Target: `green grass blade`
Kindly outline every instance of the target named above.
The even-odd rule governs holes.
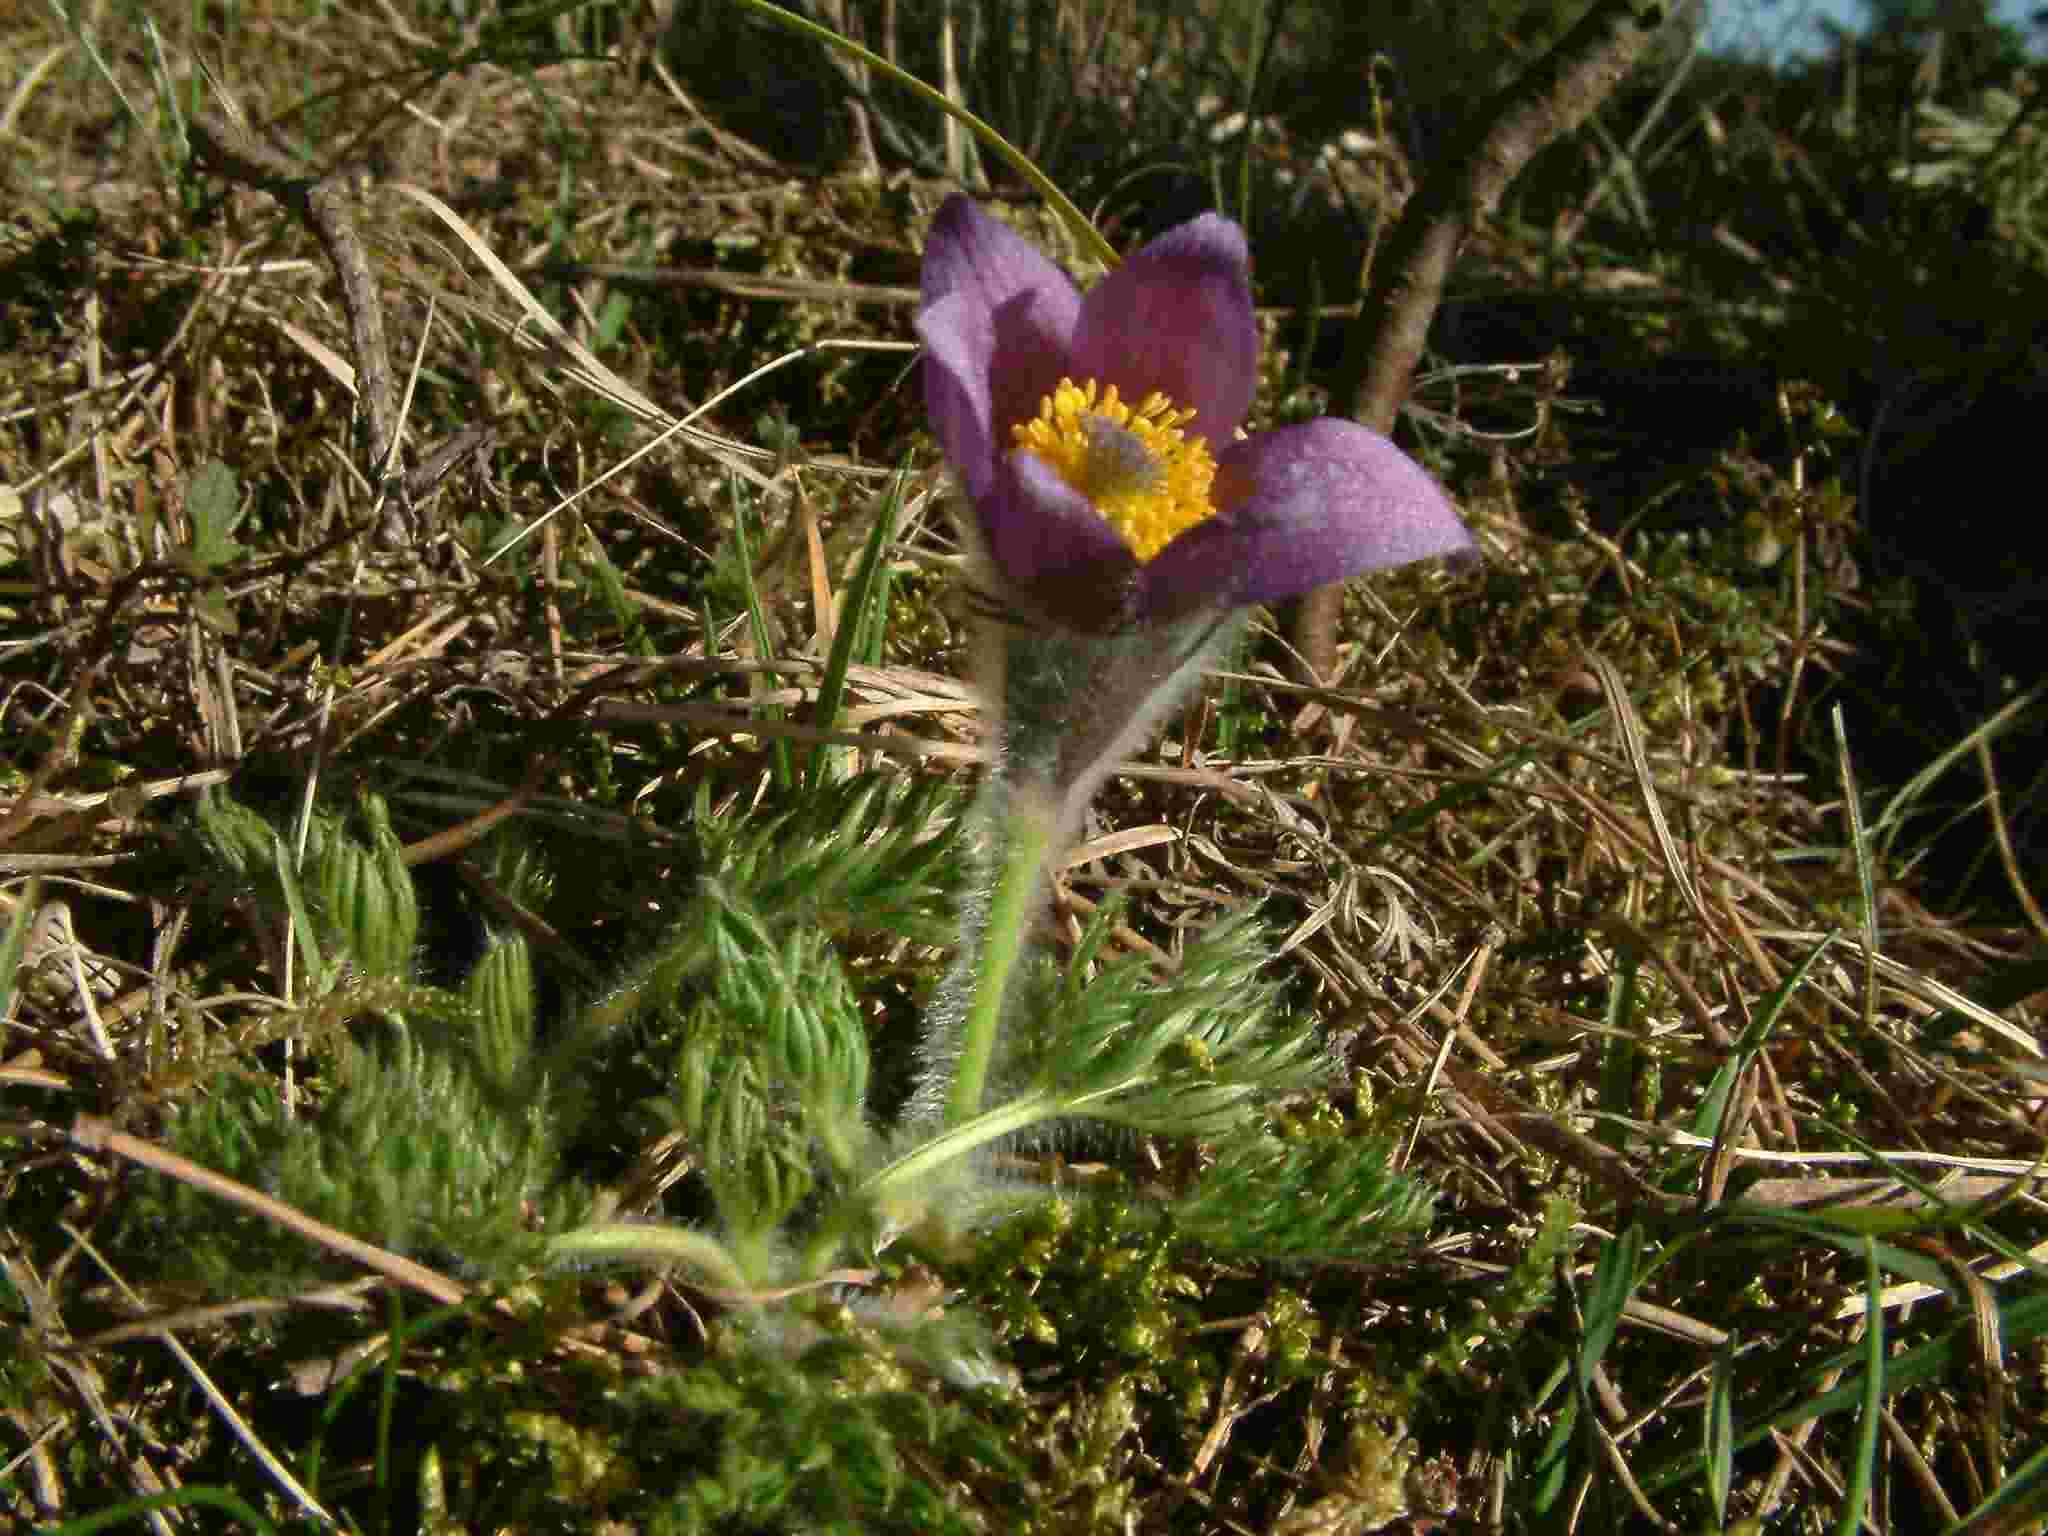
[[[384,1373],[360,1368],[348,1374],[327,1392],[317,1427],[301,1459],[301,1479],[310,1495],[318,1495],[327,1440],[333,1434],[357,1392],[374,1384],[381,1385]],[[398,1350],[404,1343],[419,1340],[447,1324],[470,1316],[478,1303],[469,1301],[435,1309],[406,1324],[401,1332],[394,1332],[387,1341],[386,1350]]]
[[[1945,1536],[1964,1536],[1972,1532],[2021,1530],[2048,1510],[2048,1446],[2043,1446],[2016,1469],[1976,1508],[1949,1529]]]
[[[391,1529],[392,1469],[391,1455],[393,1422],[404,1359],[405,1333],[404,1297],[401,1286],[387,1287],[388,1345],[386,1349],[376,1417],[376,1452],[373,1470],[374,1506],[379,1525],[386,1530]]]
[[[1737,1449],[1768,1439],[1773,1430],[1785,1430],[1862,1404],[1867,1388],[1860,1365],[1868,1352],[1860,1345],[1833,1354],[1808,1366],[1780,1401],[1737,1429]],[[1962,1316],[1938,1336],[1885,1361],[1885,1382],[1895,1396],[1918,1387],[1929,1386],[1968,1368],[1973,1349],[1974,1317]],[[2035,1340],[2048,1335],[2048,1292],[2037,1292],[1999,1305],[1998,1331],[2010,1354],[2022,1351]],[[1654,1493],[1700,1473],[1699,1452],[1693,1452],[1637,1475],[1644,1492]],[[1815,1391],[1831,1376],[1844,1377],[1825,1390]]]
[[[1717,1070],[1694,1117],[1692,1127],[1695,1135],[1715,1136],[1730,1094],[1742,1073],[1767,1040],[1781,1012],[1840,933],[1831,929],[1767,998],[1737,1040],[1729,1057]]]
[[[1635,1286],[1644,1240],[1641,1228],[1632,1224],[1621,1236],[1605,1243],[1585,1304],[1585,1335],[1580,1352],[1578,1369],[1580,1386],[1590,1388],[1593,1372],[1615,1336],[1626,1303]]]
[[[1731,1332],[1718,1351],[1712,1369],[1704,1419],[1703,1453],[1706,1479],[1715,1514],[1716,1526],[1726,1527],[1728,1502],[1732,1489],[1734,1438],[1732,1406],[1735,1358],[1738,1346],[1736,1336]]]
[[[1752,1052],[1761,1048],[1779,1016],[1813,969],[1839,935],[1839,930],[1831,930],[1824,934],[1814,948],[1768,997],[1738,1041],[1737,1049]]]
[[[813,723],[818,730],[832,730],[843,695],[846,676],[856,654],[867,644],[878,648],[885,624],[888,590],[886,553],[897,524],[908,483],[907,459],[885,496],[862,555],[862,560],[848,589],[819,688]],[[830,748],[821,743],[812,748],[806,767],[806,787],[817,787],[822,777]]]
[[[2012,700],[1934,758],[1890,797],[1870,828],[1870,836],[1887,857],[1915,804],[1953,766],[1976,750],[1979,743],[1990,744],[2048,693],[2048,684],[2037,684],[2032,690]]]
[[[1881,1298],[1882,1280],[1874,1241],[1865,1238],[1866,1298],[1865,1378],[1857,1441],[1837,1529],[1839,1536],[1854,1536],[1870,1503],[1885,1384],[1884,1318]]]
[[[1539,1516],[1550,1511],[1564,1491],[1571,1464],[1570,1451],[1573,1443],[1580,1405],[1579,1395],[1569,1394],[1563,1399],[1557,1419],[1530,1469],[1530,1506]]]
[[[1721,1217],[1737,1225],[1796,1234],[1832,1247],[1851,1257],[1861,1257],[1865,1239],[1874,1239],[1880,1265],[1896,1274],[1953,1293],[1955,1282],[1935,1259],[1880,1240],[1885,1232],[1922,1229],[1927,1223],[1924,1213],[1845,1207],[1825,1213],[1793,1210],[1738,1201],[1717,1208]]]
[[[1120,258],[1085,215],[1030,158],[983,119],[948,99],[943,93],[884,58],[821,25],[765,0],[734,0],[739,5],[774,24],[860,60],[864,65],[889,77],[932,106],[961,122],[1033,187],[1060,216],[1086,251],[1106,266],[1114,269]]]
[[[1634,1024],[1639,1010],[1638,960],[1631,952],[1620,955],[1608,982],[1608,997],[1604,1022],[1608,1031],[1602,1043],[1600,1098],[1602,1107],[1618,1119],[1602,1123],[1595,1135],[1618,1152],[1624,1148],[1632,1132],[1619,1118],[1637,1115],[1636,1090],[1644,1058]]]
[[[2001,1013],[2048,987],[2048,947],[2043,947],[2024,957],[1991,965],[1980,979],[1963,990],[1965,998],[1990,1013]],[[1930,1045],[1943,1045],[1957,1033],[1970,1027],[1970,1021],[1964,1013],[1950,1008],[1922,1022],[1918,1031],[1923,1050]],[[2027,1070],[2040,1071],[2038,1064]]]
[[[2033,1185],[2048,1158],[2046,1153],[2029,1172],[2012,1181],[2005,1189],[1966,1206],[1949,1202],[1940,1189],[1839,1126],[1830,1128],[1842,1141],[1871,1160],[1883,1174],[1895,1179],[1934,1207],[1930,1212],[1897,1212],[1886,1230],[1942,1230],[1952,1227],[1964,1228],[1993,1251],[2039,1277],[2048,1277],[2048,1267],[2026,1250],[2018,1247],[1994,1230],[1981,1224],[1983,1219]]]
[[[114,1530],[142,1522],[142,1517],[154,1511],[191,1506],[212,1507],[219,1509],[241,1522],[243,1529],[276,1535],[276,1528],[249,1504],[228,1491],[207,1486],[191,1486],[128,1501],[119,1505],[46,1530],[43,1536],[87,1536],[103,1530]]]
[[[1572,1404],[1589,1426],[1588,1444],[1597,1434],[1597,1422],[1592,1405],[1594,1374],[1616,1335],[1627,1300],[1636,1286],[1644,1239],[1641,1227],[1632,1223],[1620,1236],[1605,1242],[1584,1303],[1585,1328],[1577,1360]],[[1552,1479],[1563,1468],[1554,1465]]]

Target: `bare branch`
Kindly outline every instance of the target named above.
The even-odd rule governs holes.
[[[359,462],[367,479],[387,505],[380,535],[388,545],[402,541],[405,528],[400,485],[386,485],[397,467],[396,448],[400,428],[399,397],[386,346],[383,309],[351,206],[354,193],[347,170],[312,178],[288,158],[221,120],[200,115],[191,124],[191,142],[200,162],[231,180],[262,190],[287,207],[313,231],[339,278],[344,309],[348,317],[364,431],[358,439]]]
[[[1470,135],[1447,157],[1445,169],[1427,179],[1405,208],[1385,247],[1360,306],[1333,395],[1357,421],[1389,433],[1406,394],[1455,259],[1472,228],[1491,213],[1509,186],[1541,148],[1578,128],[1625,77],[1670,14],[1692,16],[1701,0],[1680,0],[1676,12],[1668,12],[1660,0],[1596,0],[1574,28],[1481,112]],[[1334,677],[1342,588],[1333,585],[1309,594],[1295,604],[1286,624],[1293,646],[1322,681]]]

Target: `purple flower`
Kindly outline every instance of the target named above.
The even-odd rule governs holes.
[[[1379,433],[1330,417],[1245,437],[1237,436],[1257,384],[1258,343],[1242,229],[1211,213],[1162,234],[1082,296],[1052,262],[966,197],[955,195],[939,210],[928,237],[916,328],[926,347],[925,384],[930,421],[974,511],[973,526],[1004,595],[1053,620],[1091,633],[1168,623],[1195,612],[1284,599],[1361,572],[1469,549],[1471,541],[1448,499],[1423,470]]]

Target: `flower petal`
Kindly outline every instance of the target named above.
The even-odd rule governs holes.
[[[1127,546],[1091,503],[1034,454],[1017,451],[1003,464],[988,495],[973,500],[976,521],[999,586],[998,595],[1032,612],[1082,630],[1105,631],[1122,627],[1131,613],[1137,584],[1137,563]]]
[[[1248,251],[1242,229],[1216,214],[1205,214],[1160,236],[1095,285],[1081,301],[1078,326],[1073,334],[1073,376],[1116,385],[1127,402],[1135,404],[1155,391],[1198,413],[1190,426],[1220,452],[1241,424],[1256,389],[1259,342],[1248,279]]]
[[[1020,292],[1048,289],[1062,290],[1079,300],[1068,277],[1030,243],[963,194],[954,194],[941,206],[928,231],[922,266],[922,299],[926,304],[956,292],[978,293],[985,308],[991,311]]]
[[[954,467],[970,497],[985,495],[996,468],[989,374],[994,348],[992,316],[968,295],[953,294],[920,308],[915,324],[924,346],[923,370],[927,415],[947,462]]]
[[[1246,603],[1279,601],[1363,572],[1471,549],[1471,540],[1451,502],[1425,471],[1385,437],[1353,422],[1327,418],[1260,434],[1229,446],[1220,457],[1217,490],[1224,503],[1217,518],[1182,535],[1144,569],[1138,608],[1140,622],[1159,622],[1207,602]]]
[[[943,204],[927,236],[916,328],[927,347],[925,374],[928,410],[947,456],[976,496],[985,489],[996,459],[1009,451],[1008,427],[1031,416],[1068,370],[1068,350],[1082,301],[1068,278],[1028,242],[958,194]]]

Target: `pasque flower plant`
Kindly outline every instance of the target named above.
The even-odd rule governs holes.
[[[954,965],[927,1006],[917,1084],[904,1116],[886,1130],[868,1120],[865,1027],[849,986],[828,984],[831,945],[800,934],[782,941],[744,893],[785,833],[724,846],[677,937],[591,1012],[590,1030],[607,1033],[630,1010],[648,1011],[693,966],[716,978],[679,1057],[674,1117],[703,1156],[723,1232],[600,1222],[553,1240],[564,1261],[653,1255],[692,1266],[735,1292],[819,1275],[911,1228],[952,1239],[1029,1198],[999,1174],[991,1152],[1078,1123],[1207,1140],[1218,1158],[1207,1186],[1176,1206],[1181,1228],[1225,1247],[1302,1255],[1362,1251],[1381,1230],[1426,1222],[1427,1197],[1394,1175],[1375,1142],[1293,1147],[1265,1129],[1268,1106],[1321,1080],[1329,1066],[1311,1023],[1286,1013],[1253,914],[1236,913],[1187,943],[1171,976],[1102,953],[1110,925],[1099,919],[1064,962],[1034,945],[1053,867],[1077,833],[1094,790],[1230,640],[1243,609],[1357,572],[1470,547],[1454,508],[1422,470],[1381,436],[1337,420],[1240,435],[1255,385],[1258,344],[1242,231],[1212,215],[1165,234],[1083,295],[1048,259],[966,199],[946,203],[930,232],[920,313],[930,419],[954,475],[983,616],[978,678],[991,722],[991,772],[964,824],[928,841],[929,808],[903,801],[868,813],[819,804],[831,851],[771,883],[815,903],[838,881],[881,885],[961,848]],[[1243,1218],[1250,1188],[1270,1193],[1259,1222]],[[698,831],[714,847],[717,818],[707,801]]]
[[[812,785],[795,807],[722,802],[706,779],[690,817],[701,873],[675,889],[670,929],[543,1039],[525,938],[496,943],[458,993],[412,981],[411,881],[382,809],[366,810],[370,843],[324,822],[298,861],[263,817],[225,801],[200,819],[215,861],[301,935],[314,999],[302,1032],[347,1054],[316,1121],[280,1115],[271,1097],[194,1126],[222,1151],[269,1145],[301,1194],[342,1224],[477,1255],[513,1276],[540,1251],[560,1265],[650,1260],[684,1267],[728,1301],[769,1354],[805,1348],[810,1326],[767,1314],[767,1303],[878,1255],[906,1231],[946,1252],[1031,1199],[991,1154],[1080,1124],[1205,1141],[1214,1160],[1171,1204],[1174,1230],[1218,1253],[1351,1258],[1428,1222],[1428,1199],[1369,1137],[1282,1138],[1266,1124],[1272,1105],[1323,1082],[1331,1065],[1312,1021],[1287,1010],[1255,914],[1239,911],[1188,940],[1165,975],[1142,956],[1111,957],[1105,912],[1066,957],[1034,944],[1052,869],[1102,778],[1227,640],[1243,606],[1376,565],[1466,546],[1455,513],[1424,474],[1380,437],[1332,421],[1240,438],[1257,355],[1242,235],[1223,219],[1201,218],[1148,247],[1083,299],[1051,264],[968,202],[951,202],[934,230],[923,310],[933,420],[961,485],[962,519],[982,557],[984,682],[995,725],[992,769],[972,811],[958,816],[950,784],[881,774]],[[645,1158],[614,1196],[586,1197],[566,1160],[602,1101],[581,1069],[631,1030],[631,1061],[672,1049],[673,1070],[637,1110],[688,1148],[716,1222],[678,1227],[638,1217],[669,1165]],[[957,959],[927,1007],[917,1091],[889,1126],[872,1116],[869,1002],[829,930],[844,925],[927,946],[952,940]],[[854,1314],[957,1382],[1006,1380],[970,1325],[930,1329],[877,1298],[853,1298]],[[389,1025],[360,1050],[345,1026],[367,1010]],[[547,884],[521,854],[504,865],[533,889]],[[870,542],[872,574],[891,523]]]
[[[927,414],[960,490],[962,531],[974,557],[973,577],[996,618],[981,649],[982,692],[992,717],[993,768],[981,820],[991,866],[987,901],[965,914],[961,968],[933,1016],[921,1100],[926,1115],[956,1126],[978,1113],[997,1055],[1013,968],[1042,898],[1046,867],[1073,835],[1100,780],[1196,680],[1203,662],[1231,639],[1239,611],[1368,571],[1470,549],[1470,539],[1449,500],[1425,472],[1386,438],[1353,422],[1325,419],[1245,436],[1240,430],[1256,390],[1259,342],[1243,230],[1214,213],[1195,218],[1148,244],[1083,295],[1053,262],[969,199],[955,195],[940,208],[928,236],[916,328],[924,344]]]

